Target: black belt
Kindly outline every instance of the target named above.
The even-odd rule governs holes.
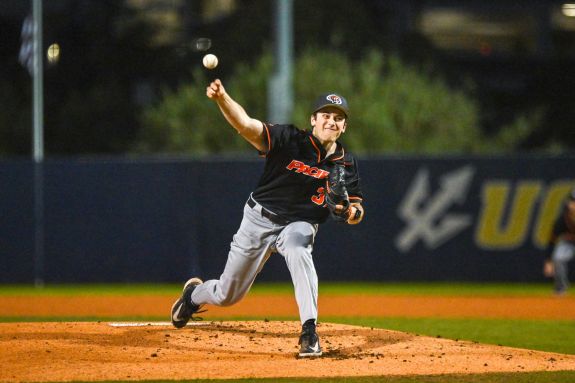
[[[262,206],[261,209],[261,215],[266,218],[270,220],[272,222],[279,225],[286,225],[290,223],[290,222],[267,210]],[[254,199],[250,196],[247,201],[248,206],[253,209],[256,205],[256,203]]]

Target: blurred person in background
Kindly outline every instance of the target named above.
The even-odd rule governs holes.
[[[550,236],[545,254],[544,270],[543,271],[546,277],[554,278],[554,292],[558,295],[564,295],[567,291],[569,287],[568,270],[568,264],[573,258],[575,254],[575,187],[570,193],[561,212],[555,221]]]

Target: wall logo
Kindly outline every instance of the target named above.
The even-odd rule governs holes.
[[[439,189],[432,196],[430,190],[429,170],[425,167],[419,170],[398,208],[398,216],[406,223],[406,227],[396,236],[395,245],[403,253],[408,252],[420,239],[430,249],[435,249],[464,230],[472,224],[472,215],[466,214],[447,213],[454,204],[462,205],[466,201],[469,188],[475,171],[473,167],[469,165],[441,176]]]
[[[532,244],[537,248],[544,249],[547,245],[553,224],[561,209],[568,194],[575,186],[575,181],[571,179],[561,179],[548,182],[544,180],[530,179],[524,179],[515,181],[505,180],[488,180],[484,182],[481,191],[482,206],[478,219],[475,234],[475,243],[480,248],[488,250],[512,250],[520,248],[526,244],[530,236]]]

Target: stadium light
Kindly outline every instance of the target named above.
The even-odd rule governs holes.
[[[571,17],[575,17],[575,4],[571,3],[566,3],[562,5],[562,12],[564,16]]]

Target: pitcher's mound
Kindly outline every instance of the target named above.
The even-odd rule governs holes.
[[[245,322],[194,322],[179,331],[166,322],[145,323],[0,323],[0,358],[3,362],[0,371],[0,382],[34,381],[105,380],[177,380],[207,378],[368,376],[540,371],[575,370],[575,356],[428,337],[394,331],[328,323],[319,323],[318,331],[324,352],[323,357],[311,359],[297,359],[300,322],[259,321]]]

